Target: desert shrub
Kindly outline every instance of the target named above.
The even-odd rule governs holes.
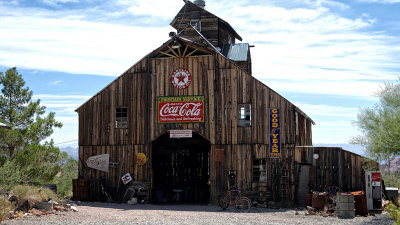
[[[49,199],[47,198],[52,198],[54,200],[59,200],[57,195],[52,191],[46,188],[26,185],[17,185],[11,189],[11,195],[15,195],[18,199],[20,203],[21,202],[25,200],[30,200],[35,202],[40,201],[46,201]]]
[[[13,186],[24,183],[26,179],[26,174],[22,169],[15,161],[16,160],[12,160],[5,162],[4,165],[0,166],[0,175],[1,173],[0,179],[0,183],[3,189],[8,190],[12,188]]]
[[[400,188],[400,169],[399,171],[395,171],[390,173],[385,173],[383,174],[383,178],[386,187],[393,187]]]
[[[9,202],[4,196],[0,196],[0,221],[4,221],[6,219],[11,215],[15,208],[14,205]]]
[[[391,218],[393,218],[394,222],[394,225],[400,225],[400,206],[399,208],[397,207],[392,203],[391,202],[387,208],[387,212],[388,211]]]

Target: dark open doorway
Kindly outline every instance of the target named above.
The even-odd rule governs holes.
[[[210,142],[197,133],[193,133],[193,138],[170,138],[167,132],[152,143],[153,153],[152,161],[153,171],[153,203],[208,203],[210,195],[209,174]]]

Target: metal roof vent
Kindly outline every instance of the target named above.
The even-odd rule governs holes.
[[[195,4],[200,7],[204,9],[205,5],[205,0],[195,0],[194,3]]]

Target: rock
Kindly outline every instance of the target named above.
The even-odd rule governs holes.
[[[27,199],[25,200],[24,200],[22,204],[19,206],[18,210],[27,212],[27,211],[31,210],[34,206],[35,204],[34,202]]]
[[[317,209],[309,206],[307,206],[307,210],[310,211],[311,211],[315,212],[316,210]]]
[[[53,208],[54,209],[58,211],[64,211],[64,207],[61,205],[54,205]]]
[[[76,206],[72,206],[70,207],[73,212],[78,212],[78,210]]]
[[[36,202],[35,204],[35,208],[39,209],[43,209],[47,211],[50,211],[53,207],[53,203],[45,202]]]

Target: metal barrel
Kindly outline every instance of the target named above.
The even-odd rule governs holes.
[[[343,218],[350,219],[355,217],[355,213],[354,196],[350,193],[337,193],[337,200],[336,207],[337,213],[339,218]]]

